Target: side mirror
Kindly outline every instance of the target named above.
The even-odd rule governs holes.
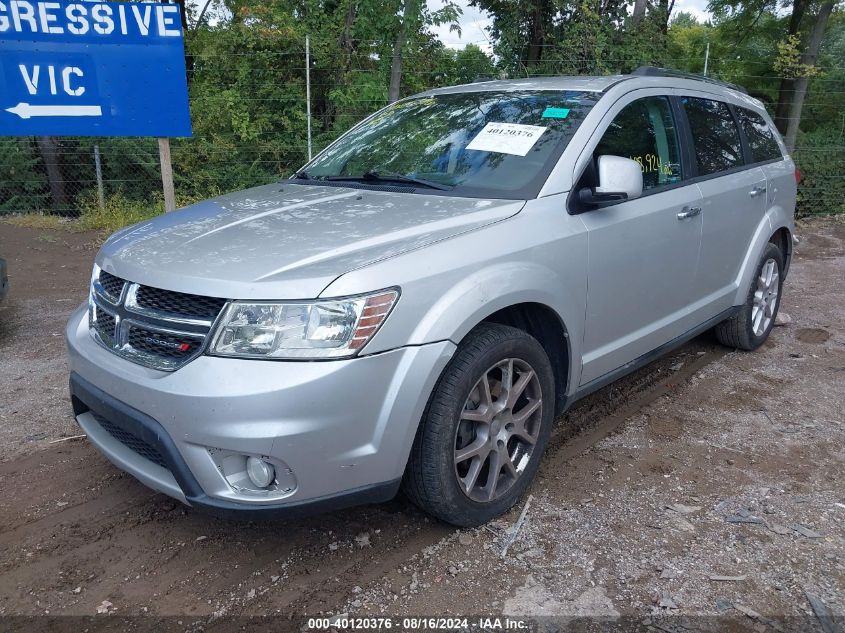
[[[598,186],[594,189],[584,188],[579,191],[579,198],[581,202],[590,205],[600,207],[639,197],[642,193],[643,184],[642,169],[639,163],[631,159],[612,155],[602,155],[597,158],[598,170]]]

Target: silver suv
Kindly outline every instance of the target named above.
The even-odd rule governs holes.
[[[120,231],[107,240],[96,258],[89,299],[72,317],[67,328],[71,368],[70,386],[76,419],[92,443],[115,464],[150,486],[195,507],[247,516],[257,513],[283,516],[389,499],[401,488],[429,513],[459,526],[478,525],[506,511],[520,498],[536,473],[555,418],[573,402],[711,327],[726,345],[752,351],[766,340],[772,327],[791,253],[797,171],[762,104],[734,86],[647,68],[630,75],[498,81],[433,90],[392,104],[355,126],[288,180],[209,200]]]

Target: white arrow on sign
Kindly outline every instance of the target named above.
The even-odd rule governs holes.
[[[68,116],[76,117],[81,116],[102,116],[102,110],[100,105],[33,105],[22,102],[11,108],[6,108],[6,111],[17,115],[23,119],[27,119],[38,116],[49,116],[53,117]]]

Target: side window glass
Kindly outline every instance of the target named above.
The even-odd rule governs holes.
[[[739,133],[729,108],[725,103],[704,99],[684,97],[683,104],[688,117],[695,149],[699,175],[706,175],[721,172],[743,164],[743,160]]]
[[[753,111],[739,107],[735,108],[740,124],[748,142],[753,162],[759,162],[784,158],[777,142],[773,131],[761,115]]]
[[[630,103],[618,114],[605,132],[594,153],[595,158],[601,155],[612,155],[630,158],[638,162],[643,170],[643,189],[648,190],[673,184],[681,180],[681,168],[678,138],[669,100],[665,97],[646,97]]]

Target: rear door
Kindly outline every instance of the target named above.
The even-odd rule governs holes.
[[[644,181],[643,196],[599,209],[585,210],[580,216],[588,232],[588,292],[583,346],[581,384],[594,380],[638,358],[689,329],[687,305],[692,301],[701,231],[700,194],[697,185],[685,183],[683,177],[681,140],[671,99],[658,91],[642,90],[626,95],[610,109],[578,160],[580,166],[588,155],[589,161],[578,181],[578,187],[590,186],[591,169],[598,155],[614,155],[635,159],[642,166]]]
[[[696,291],[713,316],[730,307],[736,292],[741,266],[750,246],[752,239],[766,212],[766,175],[759,166],[749,165],[743,151],[742,138],[732,109],[727,103],[711,98],[684,96],[680,100],[688,121],[694,156],[695,180],[702,193],[702,242],[698,273],[695,283]]]
[[[773,212],[775,216],[785,214],[791,219],[794,213],[796,195],[795,164],[785,157],[781,145],[777,139],[773,123],[757,111],[741,107],[735,105],[734,110],[745,140],[747,158],[754,164],[760,166],[766,177],[766,213]]]

